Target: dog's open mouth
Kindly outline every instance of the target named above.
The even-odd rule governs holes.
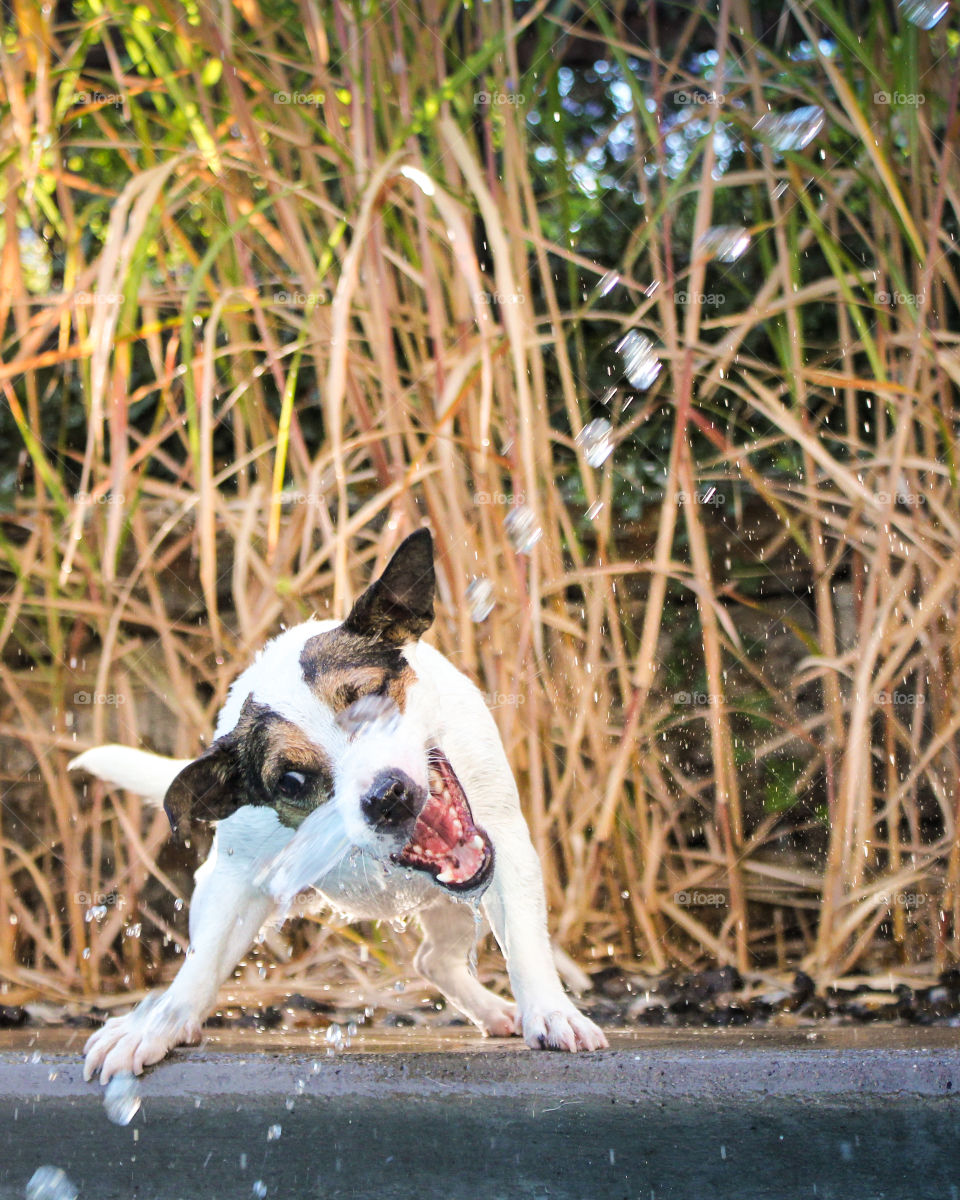
[[[493,868],[493,847],[487,834],[475,825],[466,796],[447,758],[438,749],[430,749],[428,762],[429,794],[417,818],[411,837],[401,851],[392,857],[398,864],[429,872],[439,884],[453,891],[472,891],[487,881]]]

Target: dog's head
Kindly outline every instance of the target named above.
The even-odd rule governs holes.
[[[322,807],[336,819],[350,845],[411,870],[426,872],[439,885],[454,892],[473,893],[489,880],[494,856],[489,836],[475,825],[467,797],[431,726],[430,705],[417,692],[414,645],[433,622],[435,583],[432,537],[422,529],[404,540],[382,573],[357,600],[343,623],[313,621],[289,630],[271,642],[233,684],[210,747],[178,774],[168,789],[164,804],[175,834],[184,834],[192,820],[218,821],[247,804],[273,807],[281,822],[295,828]]]

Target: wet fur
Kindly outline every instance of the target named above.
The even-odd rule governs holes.
[[[139,1072],[178,1044],[195,1042],[219,991],[265,922],[285,917],[292,889],[304,883],[318,902],[355,918],[389,918],[415,912],[424,934],[415,967],[487,1035],[522,1035],[532,1048],[597,1049],[607,1045],[604,1035],[566,998],[556,973],[547,932],[542,876],[498,731],[478,689],[437,650],[418,639],[433,620],[433,551],[430,536],[422,530],[403,542],[380,578],[361,595],[345,622],[309,621],[274,638],[235,682],[219,715],[214,743],[195,760],[171,760],[126,747],[106,746],[89,750],[70,765],[165,804],[174,829],[182,834],[195,820],[216,820],[215,844],[197,875],[190,913],[190,950],[172,985],[96,1031],[86,1046],[85,1078],[99,1071],[102,1083],[121,1071]],[[391,864],[388,845],[362,816],[358,800],[377,771],[389,766],[425,788],[428,744],[439,744],[462,785],[477,825],[487,832],[495,850],[495,868],[480,903],[506,959],[515,1004],[482,987],[469,964],[478,932],[473,908],[457,901],[428,875]],[[338,713],[365,694],[389,695],[401,715],[391,730],[353,742],[338,722]],[[319,878],[312,877],[308,830],[320,820],[334,824],[353,849]],[[317,793],[307,796],[310,811],[289,811],[273,790],[278,773],[299,762],[317,772]]]

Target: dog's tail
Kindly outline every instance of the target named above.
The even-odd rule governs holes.
[[[87,750],[69,762],[68,770],[84,770],[112,786],[124,789],[140,795],[151,804],[162,806],[167,790],[174,779],[191,760],[170,758],[139,749],[116,744],[108,744]]]

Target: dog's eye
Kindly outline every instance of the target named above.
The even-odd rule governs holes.
[[[305,773],[294,770],[288,770],[280,777],[277,784],[277,789],[284,798],[291,800],[296,800],[302,797],[307,790],[308,778]]]

